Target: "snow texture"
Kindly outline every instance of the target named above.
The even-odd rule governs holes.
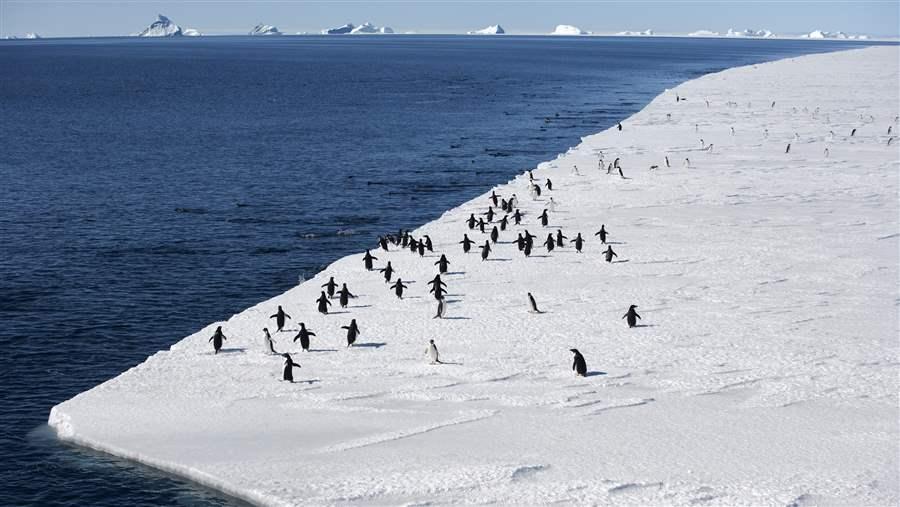
[[[138,36],[145,37],[164,37],[181,36],[182,34],[182,28],[160,13],[158,19],[138,34]]]
[[[433,238],[435,252],[422,258],[405,250],[373,251],[377,268],[390,261],[409,288],[401,301],[377,273],[364,270],[361,254],[339,259],[310,281],[185,338],[118,376],[53,408],[48,419],[61,439],[157,467],[261,505],[342,504],[424,504],[809,505],[898,505],[898,489],[898,143],[886,129],[898,130],[898,47],[892,46],[808,56],[709,74],[666,91],[616,129],[585,137],[580,145],[533,170],[537,184],[554,186],[532,201],[526,174],[493,189],[506,198],[515,192],[526,215],[522,226],[505,231],[486,262],[474,251],[466,256],[458,243],[465,232],[480,244],[486,236],[465,226],[467,216],[487,211],[488,194],[477,197],[413,232]],[[571,240],[579,231],[587,241],[581,254],[568,243],[548,254],[542,246],[526,259],[510,241],[525,227],[542,240],[560,227]],[[289,352],[303,368],[294,370],[296,383],[281,382],[282,358],[263,349],[262,330],[279,304],[292,316],[285,332],[273,333],[277,352]],[[330,275],[359,296],[326,316],[315,312],[315,298]],[[447,317],[438,320],[428,286],[440,251],[449,257]],[[308,353],[292,340],[301,320],[315,335]],[[618,259],[605,263],[597,231],[603,223]],[[575,377],[571,368],[573,346],[587,358],[587,377]],[[342,328],[355,318],[361,331],[356,346],[347,349]],[[216,326],[223,326],[227,341],[216,356],[208,342]],[[551,196],[557,204],[546,229],[536,220]],[[432,365],[423,353],[430,338],[439,346],[441,363]],[[622,318],[630,304],[638,305],[639,327],[628,328]],[[527,292],[533,293],[540,313],[528,312]],[[605,170],[617,158],[626,178]]]
[[[505,34],[505,30],[498,24],[496,25],[491,25],[479,30],[471,31],[467,32],[467,34],[472,35],[490,35]]]
[[[569,25],[557,25],[551,35],[586,35],[590,33],[585,31],[575,26]]]

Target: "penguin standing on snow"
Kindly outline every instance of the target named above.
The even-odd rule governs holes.
[[[378,243],[379,241],[379,245],[384,251],[388,251],[388,246],[386,238],[382,236],[379,236]]]
[[[395,290],[395,293],[398,298],[402,299],[403,290],[408,287],[407,285],[403,284],[402,279],[398,278],[395,284],[390,287]]]
[[[640,315],[635,311],[636,305],[630,305],[630,306],[626,314],[621,318],[626,319],[627,317],[627,323],[630,329],[631,328],[635,327],[637,319],[641,319]]]
[[[295,342],[299,339],[301,344],[302,350],[309,352],[310,340],[310,336],[317,336],[314,332],[310,331],[305,327],[305,323],[300,322],[300,329],[297,335],[295,336],[293,341]]]
[[[587,372],[586,363],[584,358],[578,350],[573,348],[569,350],[574,353],[574,359],[572,368],[576,373],[576,375],[584,377]]]
[[[622,131],[623,129],[622,124],[620,123],[617,124],[617,129],[618,131]]]
[[[357,297],[350,292],[345,283],[344,283],[340,291],[338,292],[339,296],[339,303],[342,308],[346,308],[350,297],[355,298]]]
[[[474,216],[474,213],[471,213],[469,218],[466,221],[467,224],[469,229],[474,229],[476,222],[476,220]]]
[[[366,252],[363,259],[366,270],[370,271],[373,269],[373,265],[372,261],[377,259],[377,257],[372,256],[369,250],[366,250]]]
[[[556,239],[556,246],[561,248],[564,247],[565,243],[564,239],[568,239],[567,237],[563,235],[563,234],[560,228],[557,232]]]
[[[539,217],[541,221],[542,226],[546,227],[548,224],[549,218],[547,209],[544,209],[542,213]]]
[[[515,242],[517,245],[518,250],[521,251],[524,249],[525,244],[525,240],[521,233],[522,232],[518,233],[517,238]]]
[[[538,313],[536,314],[543,313],[538,308],[535,300],[533,296],[530,292],[527,293],[529,305],[529,312],[532,313]]]
[[[513,214],[514,224],[519,226],[522,218],[522,215],[521,211],[517,208]]]
[[[548,178],[547,177],[546,186],[548,191],[552,191],[552,181]]]
[[[433,287],[428,291],[434,293],[436,301],[442,299],[443,295],[446,291],[446,283],[441,280],[440,275],[436,275],[434,279],[427,283]]]
[[[488,222],[493,222],[494,215],[494,211],[492,206],[490,206],[485,214]]]
[[[494,226],[490,234],[490,239],[492,243],[496,243],[499,237],[499,231],[497,227],[498,226]]]
[[[597,233],[596,231],[595,236],[600,236],[601,242],[602,244],[606,244],[607,232],[605,229],[605,224],[601,224],[601,228]]]
[[[494,206],[498,206],[498,202],[499,196],[497,195],[495,190],[492,190],[492,193],[490,197],[492,201]]]
[[[577,252],[581,253],[583,246],[584,240],[581,235],[581,233],[578,233],[576,237],[573,241]]]
[[[424,237],[425,241],[424,246],[425,244],[425,250],[426,248],[429,252],[433,252],[433,243],[430,237],[431,236],[425,235]]]
[[[323,288],[326,288],[327,293],[329,297],[333,297],[336,287],[337,289],[337,284],[335,281],[333,276],[332,276],[327,283],[322,285]]]
[[[481,260],[484,261],[488,258],[489,253],[491,252],[491,248],[490,243],[489,241],[486,241],[484,245],[481,248]]]
[[[437,262],[433,263],[439,267],[439,273],[442,274],[446,273],[448,271],[448,267],[450,263],[444,254],[442,254],[440,259]]]
[[[223,333],[221,326],[218,326],[214,334],[209,340],[209,342],[212,342],[214,347],[214,354],[217,354],[222,347],[223,341],[227,339]]]
[[[427,348],[426,353],[430,360],[430,364],[440,364],[439,356],[438,351],[433,339],[431,339]]]
[[[274,354],[278,354],[274,348],[274,342],[267,328],[263,328],[264,334],[264,346],[268,351],[269,353]]]
[[[277,313],[269,317],[276,319],[277,328],[277,332],[282,331],[285,323],[285,319],[291,319],[290,315],[286,314],[283,310],[281,304],[278,307]]]
[[[294,362],[291,357],[288,353],[284,353],[281,355],[285,358],[283,374],[283,381],[285,381],[293,383],[293,376],[292,371],[294,367],[301,368],[300,364]]]
[[[352,319],[350,325],[340,327],[347,330],[347,339],[348,347],[352,346],[355,342],[357,337],[359,336],[360,332],[355,319]]]
[[[418,249],[419,243],[413,238],[411,238],[408,243],[408,247],[412,253],[416,253]]]
[[[608,246],[607,250],[603,252],[604,253],[606,262],[611,263],[613,257],[618,257],[616,253],[613,250],[611,246]]]
[[[505,231],[507,229],[508,223],[508,217],[509,216],[505,215],[504,216],[499,222],[501,231]]]
[[[441,299],[438,299],[436,314],[433,318],[439,318],[443,319],[446,312],[446,308],[447,304],[446,299],[442,297]]]
[[[547,249],[548,253],[553,251],[553,250],[555,246],[555,240],[552,233],[547,235],[548,236],[544,243]]]
[[[469,253],[471,246],[475,243],[469,238],[468,238],[467,234],[464,234],[464,236],[463,240],[459,243],[463,245],[464,254],[465,253]]]
[[[384,273],[384,277],[385,283],[389,283],[391,280],[392,275],[394,271],[393,269],[390,261],[389,260],[385,268],[378,270],[383,273]]]
[[[425,242],[420,240],[418,246],[418,253],[420,257],[424,257],[425,251],[426,249]]]
[[[325,291],[322,291],[320,296],[317,300],[317,309],[320,313],[324,314],[328,314],[328,306],[332,304],[326,295]]]

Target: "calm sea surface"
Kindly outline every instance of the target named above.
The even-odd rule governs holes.
[[[59,443],[44,424],[51,407],[122,372],[201,327],[282,292],[339,257],[371,247],[376,235],[418,225],[578,143],[579,137],[605,129],[637,111],[664,89],[697,76],[735,66],[855,46],[848,42],[626,38],[376,36],[370,37],[193,38],[160,40],[114,39],[0,41],[0,505],[236,505],[235,501],[152,469]]]

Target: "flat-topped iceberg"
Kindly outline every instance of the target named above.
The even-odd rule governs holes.
[[[718,32],[707,30],[697,30],[686,35],[689,37],[717,37],[721,34]]]
[[[727,37],[740,37],[763,38],[774,38],[775,34],[769,30],[756,30],[752,29],[738,30],[734,30],[733,28],[729,28],[725,35]]]
[[[249,35],[254,36],[262,36],[279,35],[283,34],[274,26],[260,23],[253,28],[249,33]]]
[[[354,30],[355,26],[350,23],[337,27],[322,30],[322,34],[330,35],[349,34]]]
[[[572,25],[557,25],[551,35],[586,35],[590,33],[585,31],[584,31],[577,27]]]
[[[829,39],[852,40],[868,40],[868,35],[850,35],[841,31],[831,32],[820,30],[814,30],[814,31],[801,35],[800,38],[809,39]]]
[[[203,34],[202,33],[195,29],[189,28],[183,30],[183,35],[186,36],[200,36]]]
[[[616,33],[616,35],[621,36],[650,36],[654,35],[653,29],[648,29],[643,31],[624,31]]]
[[[391,34],[395,32],[389,27],[378,27],[371,23],[366,22],[361,25],[355,27],[348,33],[353,34]]]
[[[490,35],[505,34],[505,30],[498,24],[494,25],[491,25],[479,30],[470,31],[466,33],[472,35]]]
[[[163,37],[182,36],[183,34],[182,28],[160,13],[158,19],[142,31],[136,34],[141,37]]]

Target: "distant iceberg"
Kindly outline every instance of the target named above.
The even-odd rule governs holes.
[[[650,36],[654,35],[654,31],[652,29],[648,29],[643,31],[625,31],[616,33],[616,35],[621,36]]]
[[[758,30],[748,29],[736,31],[730,27],[725,35],[727,37],[741,37],[764,38],[774,38],[775,34],[769,30]]]
[[[718,32],[707,30],[697,30],[699,31],[692,32],[688,34],[687,33],[688,37],[717,37],[721,34]]]
[[[327,29],[322,30],[322,34],[330,35],[345,34],[351,33],[355,27],[353,24],[348,23],[339,27]]]
[[[389,27],[378,27],[368,22],[366,22],[361,25],[355,27],[348,33],[353,34],[392,34],[395,32]],[[352,26],[351,24],[346,26]]]
[[[482,29],[473,31],[466,32],[471,35],[490,35],[505,34],[504,29],[498,24],[496,25],[491,25]]]
[[[250,33],[249,31],[249,35],[256,36],[283,35],[275,26],[259,23],[261,24],[256,25]]]
[[[189,28],[183,30],[183,35],[186,36],[200,36],[203,34],[202,33],[195,29]]]
[[[163,37],[182,36],[183,34],[182,28],[160,13],[158,19],[138,34],[137,35],[141,37]]]
[[[586,32],[575,26],[569,25],[557,25],[555,29],[550,35],[586,35],[590,32]]]
[[[33,32],[29,32],[25,34],[24,38],[27,39],[41,39],[41,36],[38,34]]]
[[[809,33],[801,35],[800,38],[809,39],[829,39],[852,40],[868,40],[868,35],[849,35],[841,31],[833,32],[819,30],[815,30]]]

